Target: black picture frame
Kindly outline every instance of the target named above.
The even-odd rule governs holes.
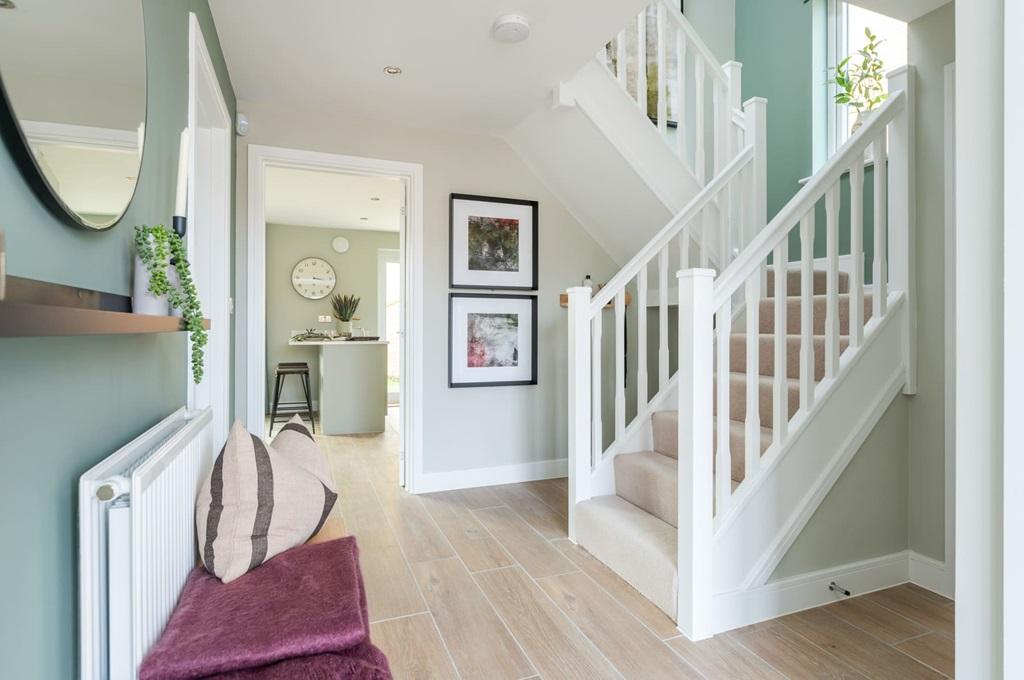
[[[448,373],[448,388],[462,388],[485,387],[538,385],[538,303],[536,295],[508,295],[485,293],[454,293],[449,293]],[[530,302],[531,326],[530,340],[531,346],[531,377],[526,380],[501,381],[465,382],[454,382],[454,351],[453,342],[455,317],[454,308],[455,300],[460,298],[496,299],[513,300],[526,300]]]
[[[451,193],[449,199],[449,287],[453,289],[500,290],[520,290],[537,291],[539,286],[539,202],[534,200],[518,199],[457,193]],[[531,208],[532,222],[532,273],[530,286],[504,286],[488,284],[477,284],[469,282],[455,282],[455,230],[454,209],[456,201],[473,201],[527,206]]]

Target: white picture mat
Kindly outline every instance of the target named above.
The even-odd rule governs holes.
[[[452,301],[451,356],[451,380],[452,384],[472,383],[532,381],[533,376],[533,364],[535,360],[533,342],[533,299],[498,297],[493,298],[453,297]],[[473,313],[518,314],[518,365],[514,367],[472,367],[467,366],[468,338],[468,315]]]
[[[482,288],[495,287],[533,288],[534,240],[533,205],[492,202],[455,198],[452,202],[452,284],[458,286],[470,286]],[[519,272],[491,272],[468,269],[468,221],[471,216],[511,219],[519,220]]]

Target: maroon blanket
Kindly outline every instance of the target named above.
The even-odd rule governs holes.
[[[358,562],[358,549],[353,536],[288,550],[235,581],[225,584],[199,566],[192,572],[162,637],[148,654],[140,670],[141,680],[180,680],[209,677],[253,680],[361,678],[368,680],[386,680],[391,678],[385,656],[369,642],[366,598]]]

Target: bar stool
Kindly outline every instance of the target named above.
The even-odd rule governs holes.
[[[280,362],[275,369],[275,382],[273,403],[270,424],[270,432],[268,436],[272,436],[274,424],[279,415],[285,417],[296,414],[307,415],[311,425],[311,430],[315,434],[315,426],[312,408],[309,369],[307,362]],[[285,378],[290,375],[299,375],[306,399],[306,410],[290,410],[282,413],[279,408],[280,395]]]

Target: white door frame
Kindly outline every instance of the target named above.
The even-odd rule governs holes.
[[[187,405],[189,409],[212,407],[214,442],[226,442],[230,421],[230,403],[231,255],[232,117],[226,102],[196,14],[189,13],[188,122],[191,140],[188,194],[186,245],[205,313],[212,323],[205,353],[204,379],[198,386],[192,381],[191,363],[187,360]],[[200,263],[197,251],[200,243],[207,252]]]
[[[955,111],[955,63],[944,66],[944,151],[945,283],[944,287],[945,389],[944,417],[945,423],[944,442],[945,480],[944,497],[945,555],[945,586],[951,599],[955,591],[956,459],[956,304],[956,259],[955,250],[956,246]]]
[[[401,249],[379,248],[377,252],[377,324],[376,333],[386,340],[386,292],[387,288],[386,279],[386,264],[394,262],[401,266]],[[400,411],[405,406],[399,402]],[[401,338],[401,328],[399,334]]]
[[[258,145],[248,145],[247,264],[248,284],[246,385],[246,424],[250,431],[261,432],[264,426],[266,381],[265,349],[266,309],[266,252],[265,175],[268,167],[394,178],[400,178],[406,186],[406,221],[400,236],[403,277],[403,337],[402,378],[400,387],[401,417],[400,448],[404,461],[406,489],[415,494],[422,444],[423,381],[422,377],[423,243],[423,168],[421,164]]]

